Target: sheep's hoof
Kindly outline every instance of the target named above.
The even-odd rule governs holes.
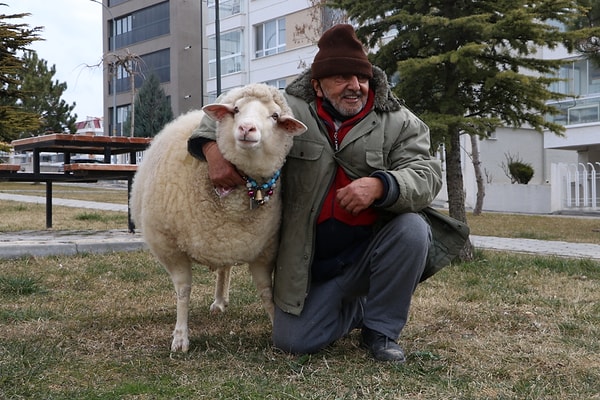
[[[227,303],[223,302],[219,302],[215,300],[216,301],[212,303],[210,307],[210,312],[213,314],[224,313],[227,307]]]
[[[180,350],[184,353],[187,353],[189,349],[189,340],[187,335],[180,331],[176,330],[173,334],[173,339],[171,347],[171,352],[176,352]]]

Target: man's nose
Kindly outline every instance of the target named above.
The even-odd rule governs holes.
[[[352,89],[356,89],[358,90],[360,88],[358,76],[354,75],[351,75],[348,81],[348,86],[352,88]]]

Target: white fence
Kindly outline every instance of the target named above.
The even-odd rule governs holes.
[[[554,211],[565,210],[588,212],[600,212],[600,192],[598,189],[600,185],[600,162],[590,163],[592,162],[584,163],[570,164],[560,163],[552,165],[552,208]]]

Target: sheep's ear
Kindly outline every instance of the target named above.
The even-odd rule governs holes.
[[[208,104],[201,109],[212,119],[220,123],[227,115],[234,115],[234,108],[232,105],[222,104]]]
[[[288,135],[293,136],[299,135],[305,132],[307,130],[307,126],[300,121],[292,117],[288,116],[280,116],[277,123],[279,127],[283,129]]]

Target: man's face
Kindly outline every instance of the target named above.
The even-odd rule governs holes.
[[[369,78],[355,75],[336,75],[316,80],[312,80],[313,87],[318,97],[324,98],[328,99],[337,111],[341,114],[348,117],[356,115],[363,109],[367,102],[369,89]]]

